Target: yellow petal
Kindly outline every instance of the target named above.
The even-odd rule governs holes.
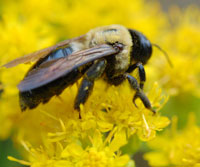
[[[82,155],[83,151],[82,147],[80,145],[73,143],[69,145],[63,150],[62,154],[61,152],[61,157],[64,158],[71,156],[73,157],[80,156]]]
[[[112,152],[114,152],[118,150],[119,148],[127,143],[126,134],[125,129],[123,129],[115,133],[114,138],[111,142],[109,147]]]

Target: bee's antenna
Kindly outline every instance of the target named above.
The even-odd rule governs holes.
[[[154,46],[162,52],[166,58],[171,68],[173,68],[173,65],[168,55],[160,46],[156,44],[152,44],[152,46]]]

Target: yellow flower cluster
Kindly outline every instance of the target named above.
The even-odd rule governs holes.
[[[118,135],[115,140],[111,140],[109,135],[104,142],[102,139],[102,135],[97,129],[92,136],[88,136],[88,146],[84,146],[85,144],[79,141],[75,140],[67,145],[60,142],[51,143],[51,142],[45,141],[45,146],[38,149],[32,148],[30,144],[26,143],[22,143],[28,152],[28,156],[29,162],[21,160],[18,160],[12,157],[7,157],[11,160],[16,161],[22,164],[31,166],[36,167],[44,166],[55,167],[69,166],[70,167],[103,167],[107,166],[112,167],[121,167],[126,164],[130,167],[134,167],[134,162],[129,160],[129,155],[119,155],[121,154],[118,150],[120,145],[117,147],[113,146],[113,142],[116,140],[120,140],[124,139],[125,135],[124,133],[122,136]],[[116,155],[115,151],[118,151]]]
[[[172,123],[172,127],[170,131],[166,131],[163,135],[155,137],[157,138],[150,142],[149,141],[149,145],[152,149],[156,150],[145,154],[145,160],[146,158],[151,166],[167,167],[171,166],[180,167],[184,166],[185,167],[198,167],[200,164],[199,160],[200,156],[199,150],[200,146],[200,127],[195,124],[195,115],[191,114],[187,125],[183,130],[179,131],[178,132],[176,128],[177,118],[174,117],[174,119]]]
[[[199,56],[200,50],[198,46],[200,45],[200,9],[194,6],[191,6],[186,9],[182,10],[176,7],[171,8],[169,18],[172,23],[172,28],[171,26],[170,31],[166,32],[166,42],[163,46],[167,49],[174,66],[170,70],[170,67],[166,65],[162,65],[161,61],[156,63],[156,60],[152,60],[158,68],[157,76],[151,75],[157,71],[149,71],[149,75],[160,78],[159,81],[159,85],[163,85],[163,88],[173,95],[177,95],[179,98],[186,97],[184,94],[189,95],[193,95],[199,98],[200,84],[200,76],[199,78],[200,70],[200,61]],[[187,127],[183,130],[178,130],[176,126],[176,117],[174,120],[171,130],[166,132],[149,143],[149,147],[153,150],[145,155],[145,159],[148,160],[149,164],[154,167],[172,167],[170,166],[179,167],[196,167],[200,166],[199,159],[199,148],[200,130],[199,126],[195,125],[195,121],[194,117],[198,117],[193,115],[189,119]],[[176,109],[180,108],[177,104]],[[176,111],[180,113],[180,110]],[[198,102],[197,106],[200,104]]]
[[[17,1],[11,0],[9,1],[4,1],[2,6],[1,15],[2,17],[0,23],[0,35],[1,39],[0,44],[1,48],[0,53],[1,54],[0,63],[3,64],[15,58],[42,48],[52,45],[61,40],[81,35],[87,32],[92,28],[103,25],[115,24],[119,24],[142,31],[150,39],[156,38],[156,36],[160,36],[160,29],[164,29],[166,21],[165,18],[161,12],[158,4],[152,3],[148,3],[142,0],[136,1],[127,0],[123,2],[121,1],[101,1],[101,2],[85,0],[81,1],[68,1],[60,0],[56,1],[50,0],[45,0],[41,2],[37,0],[29,0],[31,1],[21,0]],[[21,115],[17,97],[18,91],[16,85],[22,80],[24,75],[30,66],[26,65],[18,65],[20,66],[10,69],[0,69],[0,80],[3,84],[4,90],[0,103],[1,111],[5,111],[0,113],[0,121],[2,126],[0,128],[0,138],[4,139],[8,137],[13,128],[20,123],[18,121]]]
[[[102,81],[98,81],[95,86],[94,90],[86,105],[82,106],[81,111],[82,120],[78,118],[78,112],[73,109],[74,98],[77,92],[77,84],[65,90],[59,99],[55,97],[48,104],[27,112],[21,113],[19,108],[16,85],[22,78],[30,66],[26,65],[21,65],[12,69],[1,69],[0,73],[1,75],[0,80],[3,84],[4,92],[1,97],[0,104],[1,109],[0,118],[1,125],[0,130],[0,137],[3,139],[8,137],[13,130],[15,131],[14,139],[17,143],[21,143],[25,149],[24,158],[28,161],[18,160],[9,156],[10,160],[17,161],[22,164],[34,167],[51,166],[102,167],[107,166],[112,167],[120,167],[124,166],[133,167],[135,163],[126,155],[121,154],[120,147],[126,144],[131,135],[137,134],[141,140],[149,140],[155,137],[155,133],[169,124],[169,120],[165,117],[160,116],[159,113],[155,116],[149,111],[145,109],[139,100],[137,101],[139,108],[135,108],[132,102],[134,92],[129,88],[128,83],[124,83],[121,87],[109,87]],[[151,4],[147,5],[141,0],[136,2],[129,0],[125,2],[119,1],[104,1],[100,2],[86,0],[82,1],[66,1],[60,0],[28,1],[24,0],[16,1],[5,1],[2,10],[2,19],[0,23],[1,48],[0,53],[2,56],[0,60],[1,64],[5,63],[12,59],[56,43],[56,41],[80,35],[86,33],[89,29],[97,26],[117,23],[134,28],[139,29],[147,34],[150,38],[158,34],[158,30],[164,25],[164,19],[154,17],[160,12],[158,5],[151,9]],[[149,92],[148,96],[158,111],[161,107],[160,103],[163,99],[163,105],[166,101],[166,98],[161,96],[161,93],[156,84],[153,89]],[[143,10],[149,11],[144,15]]]
[[[150,68],[148,76],[157,80],[158,80],[159,85],[163,85],[163,88],[168,91],[169,94],[173,95],[177,95],[185,93],[189,93],[199,97],[200,93],[200,79],[199,75],[200,71],[200,61],[199,57],[200,49],[198,46],[200,45],[200,9],[194,6],[191,6],[184,10],[177,7],[173,7],[169,12],[169,20],[171,23],[171,25],[165,33],[164,35],[164,39],[161,39],[162,45],[161,45],[167,52],[173,64],[173,68],[164,62],[164,59],[158,59],[154,57],[150,60],[156,68]]]
[[[79,119],[79,115],[77,111],[73,109],[74,98],[77,91],[77,84],[68,89],[61,95],[60,99],[55,98],[51,100],[51,104],[38,107],[39,108],[23,113],[20,118],[17,129],[17,142],[27,141],[36,147],[32,147],[28,150],[36,150],[35,154],[39,154],[36,158],[32,159],[32,153],[26,157],[31,165],[33,166],[39,163],[41,167],[46,163],[60,163],[64,158],[67,162],[73,159],[75,166],[86,166],[81,163],[89,163],[98,159],[98,163],[105,164],[102,166],[125,166],[129,161],[129,157],[126,155],[121,155],[119,148],[127,143],[131,135],[137,134],[140,139],[144,141],[154,138],[156,131],[160,131],[169,124],[168,118],[159,115],[161,114],[153,115],[151,111],[145,109],[141,102],[138,100],[138,109],[133,105],[132,100],[133,93],[128,86],[128,83],[125,83],[119,87],[110,87],[106,88],[107,85],[102,81],[98,81],[91,96],[84,106],[81,106],[81,119]],[[152,104],[159,110],[161,106],[159,102],[167,98],[160,96],[161,91],[159,91],[156,84],[153,89],[149,92],[148,97],[152,100]],[[41,145],[46,148],[51,148],[51,145],[58,145],[61,149],[58,153],[57,150],[46,150],[37,152],[36,148]],[[53,154],[48,160],[39,158],[44,152]],[[78,153],[72,154],[75,149]],[[59,157],[55,157],[54,154],[58,154]],[[93,160],[82,161],[88,159],[88,158]],[[65,97],[71,97],[70,99],[66,99]],[[107,89],[106,94],[103,90]],[[84,154],[87,158],[82,157]],[[28,145],[23,147],[28,148]],[[69,154],[68,151],[72,151]],[[88,166],[92,166],[90,163]],[[52,159],[57,159],[53,161]]]
[[[0,12],[1,17],[0,24],[0,55],[1,53],[0,63],[3,64],[15,58],[39,49],[52,45],[61,40],[81,35],[85,33],[92,28],[103,25],[116,24],[120,24],[143,32],[153,43],[157,43],[163,47],[168,53],[173,63],[174,67],[170,68],[165,59],[159,55],[163,54],[155,49],[151,60],[146,68],[147,74],[147,82],[145,86],[145,90],[150,90],[147,95],[151,102],[158,112],[155,116],[144,107],[139,98],[136,102],[139,108],[135,107],[132,101],[134,93],[129,87],[127,81],[118,87],[107,85],[101,80],[97,81],[95,84],[94,90],[85,105],[81,107],[81,115],[82,119],[79,119],[79,113],[73,109],[74,100],[80,81],[65,90],[60,97],[53,97],[48,104],[41,105],[35,109],[21,113],[18,102],[18,91],[16,86],[30,67],[29,65],[20,65],[11,69],[0,69],[0,89],[4,90],[0,98],[0,139],[6,139],[14,132],[13,138],[17,143],[21,143],[26,150],[23,154],[26,161],[18,160],[10,156],[9,159],[34,167],[50,166],[60,167],[64,166],[81,167],[120,167],[124,166],[131,167],[135,166],[133,162],[128,155],[124,155],[119,149],[126,144],[132,135],[137,135],[140,140],[147,141],[155,138],[156,132],[161,130],[169,124],[169,119],[160,115],[159,111],[166,102],[168,98],[163,96],[159,87],[160,85],[171,94],[176,94],[184,92],[188,92],[195,89],[195,94],[199,96],[199,77],[200,69],[196,63],[199,62],[198,55],[200,50],[195,46],[200,44],[199,31],[199,13],[197,9],[188,9],[186,13],[181,12],[175,8],[171,12],[174,17],[168,18],[161,12],[159,4],[142,0],[135,1],[131,0],[118,1],[120,0],[101,1],[77,0],[71,1],[59,0],[55,1],[51,0],[45,0],[41,1],[37,0],[10,0],[3,2]],[[170,27],[168,20],[174,22],[173,27]],[[193,40],[184,40],[187,37]],[[138,75],[136,70],[134,76]],[[191,10],[195,11],[191,15]],[[158,83],[154,83],[157,79]]]

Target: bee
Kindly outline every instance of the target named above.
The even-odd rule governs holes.
[[[152,54],[152,44],[143,34],[135,30],[126,28],[121,25],[110,25],[93,29],[84,35],[71,39],[63,41],[53,46],[27,55],[16,59],[4,65],[7,68],[15,66],[22,63],[36,62],[29,70],[22,81],[18,84],[20,105],[22,111],[35,108],[41,103],[46,103],[54,96],[59,96],[65,88],[73,84],[82,77],[82,79],[74,104],[74,108],[80,112],[80,105],[85,103],[92,92],[96,79],[103,78],[108,83],[116,86],[122,83],[123,81],[128,80],[131,88],[137,92],[133,96],[133,103],[137,106],[134,101],[138,98],[141,100],[145,107],[155,113],[155,112],[148,98],[143,91],[143,87],[146,80],[145,70],[143,66],[148,62]],[[139,83],[136,78],[130,75],[131,72],[137,68],[139,72]]]

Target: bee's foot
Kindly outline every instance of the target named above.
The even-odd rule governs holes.
[[[80,111],[79,112],[79,119],[82,119]]]
[[[138,108],[138,107],[136,103],[137,102],[135,102],[138,97],[136,94],[133,99],[133,102],[136,108]]]
[[[156,115],[156,110],[153,109],[153,108],[149,109],[153,112],[153,115]]]

